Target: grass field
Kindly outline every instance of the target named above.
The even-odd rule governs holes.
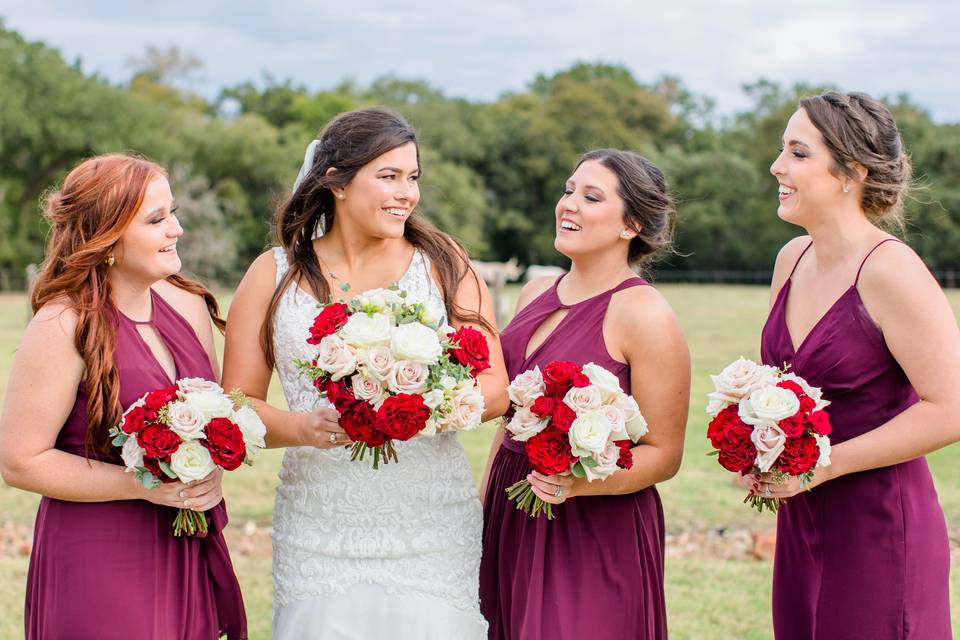
[[[693,358],[694,383],[683,466],[677,477],[659,487],[664,504],[668,534],[678,536],[715,532],[770,529],[775,519],[753,513],[741,504],[742,493],[706,453],[704,398],[710,388],[709,375],[740,355],[758,359],[759,333],[767,310],[767,291],[760,287],[687,285],[665,285],[660,288],[672,303],[687,334]],[[723,639],[764,640],[772,637],[769,615],[770,562],[751,559],[748,555],[705,553],[668,553],[666,572],[668,613],[672,639]],[[268,531],[271,524],[274,493],[281,452],[270,450],[251,468],[227,475],[224,483],[231,516],[229,535],[234,561],[244,590],[252,638],[268,638],[272,598]],[[22,638],[22,611],[27,559],[12,551],[0,555],[0,639]],[[953,539],[960,537],[960,447],[956,445],[928,456]],[[5,384],[16,345],[25,322],[23,295],[0,295],[0,379]],[[38,497],[0,485],[0,534],[32,525]],[[461,437],[477,478],[486,459],[492,430],[486,428]],[[955,633],[960,633],[960,566],[955,552],[952,576],[952,604]],[[271,387],[271,399],[279,405],[284,404],[277,384]],[[960,292],[948,293],[955,312],[960,311]]]

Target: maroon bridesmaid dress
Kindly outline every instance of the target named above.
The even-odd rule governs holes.
[[[532,518],[508,501],[505,489],[531,472],[521,443],[513,442],[507,434],[492,464],[484,507],[483,551],[480,574],[481,611],[490,623],[489,638],[507,640],[582,640],[586,638],[629,638],[659,640],[667,637],[664,591],[664,517],[658,492],[653,486],[632,494],[576,497],[554,508],[556,519]],[[507,370],[511,379],[526,370],[557,360],[599,364],[617,375],[624,391],[631,394],[629,366],[610,357],[602,336],[603,321],[611,295],[626,288],[648,284],[640,278],[630,278],[611,290],[572,305],[564,305],[557,296],[557,283],[519,312],[501,336]],[[554,312],[566,308],[566,316],[540,346],[525,358],[528,341],[536,329]]]
[[[244,604],[222,532],[228,520],[224,503],[207,512],[210,528],[206,536],[174,537],[171,526],[177,510],[141,500],[81,503],[43,497],[38,508],[26,588],[25,631],[29,640],[117,640],[130,638],[164,640],[213,640],[225,634],[230,640],[247,638]],[[118,313],[115,361],[120,380],[120,401],[124,409],[148,391],[173,384],[137,330],[136,323]],[[152,292],[153,324],[174,359],[177,379],[191,377],[215,379],[208,357],[191,326],[156,293]],[[81,383],[73,409],[57,437],[56,449],[84,456],[87,395]],[[117,452],[108,455],[92,448],[90,457],[116,464],[123,464]]]
[[[925,457],[900,464],[846,475],[788,499],[778,512],[773,588],[773,619],[776,640],[951,640],[948,586],[950,559],[946,525]],[[789,363],[792,371],[824,391],[833,428],[831,442],[840,443],[875,429],[919,401],[906,375],[886,346],[882,333],[866,311],[857,288],[860,271],[877,244],[864,258],[853,284],[822,317],[799,346],[794,348],[784,317],[793,271],[779,292],[762,333],[761,353],[764,364],[780,367]]]

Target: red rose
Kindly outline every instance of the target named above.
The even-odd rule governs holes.
[[[461,326],[457,331],[448,337],[460,348],[452,349],[449,353],[450,360],[471,368],[470,375],[475,377],[482,371],[490,367],[489,358],[489,349],[486,338],[480,331],[468,326]]]
[[[548,364],[543,371],[543,377],[545,385],[545,391],[547,395],[557,398],[562,398],[573,385],[573,381],[575,373],[582,373],[579,366],[572,362],[564,361],[555,361]]]
[[[805,394],[801,386],[796,382],[792,380],[781,380],[777,385],[778,387],[790,390],[796,395],[798,399],[802,398]]]
[[[718,462],[729,471],[743,473],[751,469],[757,456],[756,448],[751,440],[752,428],[740,422],[739,424],[731,423],[722,436]]]
[[[618,467],[624,469],[628,469],[632,468],[633,464],[632,448],[634,444],[631,440],[627,439],[615,441],[613,442],[620,448],[620,455],[617,464]]]
[[[377,412],[376,427],[391,438],[403,441],[408,440],[418,433],[425,425],[431,414],[431,410],[424,404],[422,396],[418,394],[405,394],[401,393],[388,397],[382,404]]]
[[[176,400],[177,396],[177,386],[171,386],[149,392],[145,398],[145,408],[158,410],[171,401]]]
[[[743,424],[739,416],[738,405],[734,404],[728,406],[718,413],[709,423],[707,435],[712,445],[716,449],[721,449],[721,444],[723,436],[726,431],[731,425],[738,424]]]
[[[316,317],[313,324],[310,329],[310,336],[306,341],[311,344],[319,344],[323,338],[334,333],[342,327],[347,321],[350,315],[348,306],[343,303],[333,303],[324,307]]]
[[[139,432],[147,425],[147,416],[143,407],[135,407],[127,413],[121,426],[122,432],[129,434],[134,434]]]
[[[532,413],[542,418],[550,415],[553,411],[557,402],[557,401],[547,396],[540,396],[535,400],[530,409]]]
[[[797,438],[787,438],[784,449],[777,460],[776,467],[782,472],[796,476],[802,475],[813,469],[819,458],[820,454],[819,447],[815,438],[810,435]]]
[[[345,401],[351,401],[355,399],[352,393],[348,388],[346,383],[343,379],[336,381],[328,378],[325,384],[324,391],[328,400],[340,411],[339,403]]]
[[[372,447],[384,444],[389,438],[376,427],[377,413],[369,402],[355,399],[349,394],[344,394],[340,397],[338,409],[340,413],[339,423],[353,442],[361,442]]]
[[[813,431],[819,435],[826,436],[832,432],[832,426],[829,420],[829,417],[826,411],[821,410],[813,413],[809,416],[809,423]]]
[[[163,483],[172,483],[178,480],[171,478],[162,471],[157,460],[150,458],[144,458],[143,465],[152,475]]]
[[[801,408],[795,415],[782,419],[778,422],[778,426],[788,438],[795,438],[800,436],[803,434],[805,427],[805,420],[804,413]]]
[[[214,462],[225,470],[230,471],[240,466],[247,455],[242,433],[238,425],[226,418],[218,417],[210,420],[205,428],[206,438],[200,441],[208,450]]]
[[[553,409],[551,426],[560,431],[565,433],[569,431],[573,422],[576,418],[576,412],[562,401],[557,401]]]
[[[589,378],[581,371],[576,371],[573,376],[572,381],[572,386],[578,388],[583,388],[589,386],[591,383]]]
[[[812,397],[808,396],[803,396],[800,400],[800,411],[805,414],[810,412],[814,410],[816,403]]]
[[[169,462],[171,454],[177,450],[181,442],[181,438],[166,425],[152,424],[145,427],[137,433],[137,442],[144,450],[144,456]]]
[[[525,448],[527,456],[534,470],[545,475],[554,475],[569,470],[570,466],[577,459],[572,454],[568,437],[566,433],[549,429],[543,431],[526,441]]]

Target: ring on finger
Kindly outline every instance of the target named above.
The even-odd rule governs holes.
[[[560,498],[562,494],[562,489],[560,485],[557,485],[553,495],[557,498]]]
[[[337,441],[337,434],[334,432],[330,432],[328,438],[328,439],[331,444],[335,444]]]
[[[764,495],[766,497],[770,497],[771,495],[770,486],[769,484],[765,484]]]

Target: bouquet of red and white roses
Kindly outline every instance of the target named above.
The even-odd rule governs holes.
[[[571,474],[589,481],[604,480],[619,469],[630,469],[633,463],[631,447],[649,430],[635,400],[624,392],[617,377],[606,369],[593,363],[579,366],[572,362],[554,361],[546,366],[541,374],[539,367],[520,373],[509,385],[508,394],[515,412],[506,427],[515,441],[524,442],[527,457],[533,470],[545,475]],[[544,512],[549,520],[553,518],[552,505],[541,500],[533,491],[529,481],[524,479],[507,488],[508,497],[522,510],[536,518]]]
[[[307,342],[318,347],[317,356],[311,361],[296,361],[302,374],[312,379],[316,388],[340,413],[339,423],[352,441],[352,460],[362,459],[369,448],[373,450],[373,469],[398,458],[393,441],[406,441],[417,435],[431,436],[439,432],[471,430],[480,424],[485,404],[475,377],[489,366],[489,350],[484,334],[466,325],[455,330],[448,325],[439,326],[439,318],[431,317],[425,303],[409,300],[406,292],[395,286],[389,289],[377,289],[353,297],[348,302],[323,305],[312,326]]]
[[[266,427],[243,394],[237,390],[228,395],[217,383],[200,378],[183,378],[174,385],[149,392],[132,404],[124,413],[120,423],[109,430],[113,445],[121,448],[121,456],[128,472],[133,472],[146,488],[153,488],[163,483],[180,481],[186,483],[203,479],[219,467],[226,471],[234,470],[242,463],[252,464],[253,459],[265,445]],[[207,522],[203,513],[180,508],[173,524],[174,535],[179,536],[185,532],[189,535],[207,531]]]
[[[741,357],[716,376],[711,376],[716,390],[708,394],[709,402],[707,411],[712,417],[708,427],[708,438],[718,454],[718,462],[727,470],[743,474],[771,473],[776,484],[791,476],[800,477],[802,483],[809,482],[815,468],[828,466],[830,462],[830,421],[825,409],[830,403],[822,398],[822,391],[797,375],[769,366],[761,365]],[[744,500],[761,512],[766,508],[776,512],[781,501],[776,498],[751,495]]]

